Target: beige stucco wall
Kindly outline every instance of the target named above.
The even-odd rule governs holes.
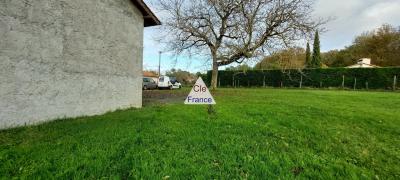
[[[142,13],[128,0],[0,0],[0,129],[30,124],[34,124],[59,118],[101,114],[113,110],[131,107],[141,107],[142,99],[142,93],[141,89],[142,79],[143,20]]]

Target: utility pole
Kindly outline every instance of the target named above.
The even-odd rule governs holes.
[[[158,74],[160,78],[161,75],[161,59],[162,51],[159,51],[159,61]]]

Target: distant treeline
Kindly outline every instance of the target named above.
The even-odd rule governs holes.
[[[400,28],[396,28],[390,25],[383,25],[383,26],[375,30],[363,33],[362,35],[356,37],[352,45],[342,50],[335,50],[327,52],[323,54],[323,63],[330,67],[341,67],[348,66],[354,64],[358,59],[363,58],[372,58],[372,64],[377,65],[383,67],[400,66]]]
[[[334,50],[327,52],[321,54],[322,58],[322,67],[344,67],[356,64],[357,60],[364,58],[372,58],[372,64],[383,67],[389,67],[400,66],[400,28],[396,28],[391,25],[383,25],[381,28],[366,32],[356,37],[353,44],[341,50]],[[227,70],[252,70],[275,69],[294,69],[305,68],[306,58],[306,52],[305,47],[293,47],[295,48],[290,48],[273,53],[262,60],[253,67],[251,67],[245,64],[234,67],[228,67]]]
[[[297,70],[293,69],[284,71],[280,70],[260,70],[238,71],[219,71],[218,82],[218,87],[266,87],[264,86],[273,87],[301,87],[324,88],[333,88],[378,89],[389,89],[398,88],[397,83],[400,76],[400,68],[356,68],[352,69],[348,68],[329,68],[323,69],[309,69]],[[211,77],[211,70],[203,78],[209,85]]]

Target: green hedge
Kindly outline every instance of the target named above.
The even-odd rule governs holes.
[[[395,68],[338,68],[316,69],[290,70],[250,70],[245,72],[235,71],[219,71],[218,83],[220,87],[230,87],[234,86],[247,87],[260,87],[264,86],[277,87],[299,87],[301,81],[303,87],[324,88],[334,87],[335,88],[342,88],[343,78],[344,76],[344,88],[353,88],[356,83],[356,89],[393,89],[394,76],[397,76],[397,83],[400,76],[400,67]],[[204,81],[209,85],[211,80],[211,71],[208,71],[207,77],[203,77]],[[233,80],[233,75],[236,74],[235,76],[235,83]]]

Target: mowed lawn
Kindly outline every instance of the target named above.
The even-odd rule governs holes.
[[[310,178],[325,179],[400,179],[400,93],[302,90],[258,89],[220,89],[214,93],[217,104],[215,115],[208,115],[206,106],[189,106],[182,103],[152,105],[142,108],[114,112],[99,116],[64,120],[31,127],[20,128],[0,132],[0,176],[5,179],[12,177],[35,178],[75,178],[96,179],[100,178],[187,179],[193,178],[210,179],[291,179],[295,178],[306,179]]]

